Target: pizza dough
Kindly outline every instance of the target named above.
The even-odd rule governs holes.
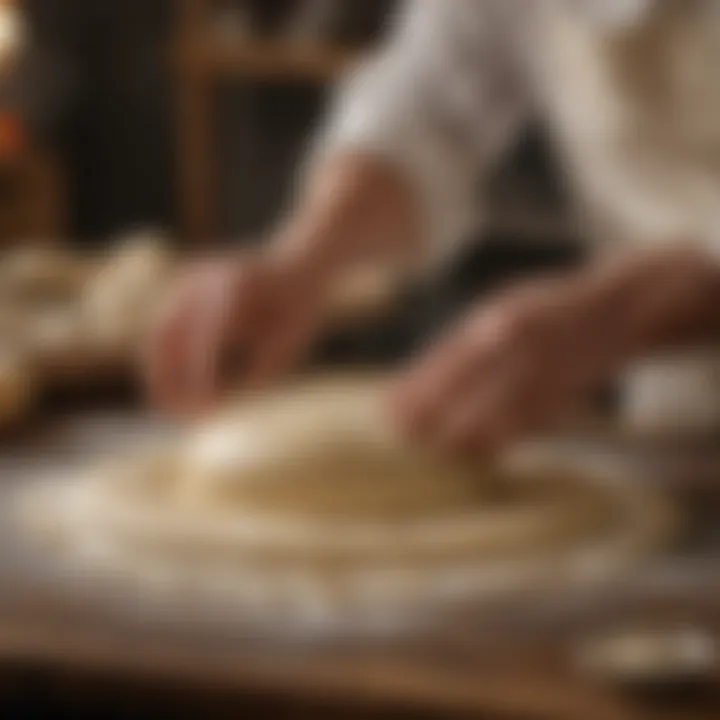
[[[442,605],[451,596],[482,598],[512,587],[608,576],[609,568],[629,561],[664,536],[670,519],[664,503],[647,491],[640,492],[631,484],[609,483],[607,474],[547,461],[513,468],[447,460],[407,445],[391,431],[382,409],[386,380],[373,377],[339,377],[298,383],[268,394],[239,399],[211,422],[197,429],[175,447],[89,472],[80,478],[22,489],[18,509],[28,536],[45,540],[55,568],[63,558],[88,578],[112,577],[113,593],[134,592],[173,604],[188,601],[212,614],[220,601],[249,617],[361,621],[389,613],[396,619]]]
[[[30,246],[17,248],[5,254],[0,262],[0,286],[5,300],[35,304],[50,303],[77,297],[96,268],[93,259],[81,256],[69,250],[55,246]]]
[[[162,235],[146,231],[123,236],[105,256],[87,255],[54,246],[25,247],[12,250],[0,259],[0,344],[11,346],[22,345],[43,385],[70,385],[75,382],[120,375],[129,372],[138,345],[155,302],[169,282],[172,260],[169,245]]]

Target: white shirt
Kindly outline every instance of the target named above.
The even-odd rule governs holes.
[[[353,149],[380,156],[399,168],[415,186],[425,212],[430,264],[446,255],[481,218],[477,183],[492,169],[534,114],[545,119],[589,239],[614,249],[683,238],[713,246],[720,230],[720,0],[414,0],[406,3],[380,52],[348,81],[340,93],[318,146],[321,154]],[[720,356],[701,354],[645,367],[629,377],[624,414],[631,423],[643,426],[720,426]]]
[[[710,174],[695,161],[682,157],[680,169],[667,147],[674,146],[661,122],[672,114],[634,105],[634,98],[616,96],[614,82],[608,79],[604,35],[621,38],[646,22],[659,7],[678,6],[677,0],[412,0],[404,5],[387,39],[374,58],[351,77],[339,93],[318,147],[321,153],[358,149],[384,158],[402,170],[417,189],[426,212],[428,244],[440,257],[479,222],[477,184],[506,153],[532,115],[545,115],[554,127],[560,158],[597,234],[623,240],[678,234],[708,234],[710,226],[720,227],[720,161]],[[673,118],[672,134],[683,140],[688,118],[717,116],[717,133],[707,144],[720,157],[720,51],[695,59],[717,89],[717,96],[700,88],[690,102],[673,88],[664,99],[666,109],[684,105],[686,117]],[[720,2],[716,0],[687,0],[688,16],[707,12],[691,31],[710,25],[718,30],[707,46],[720,47]],[[687,41],[679,37],[677,53],[691,56]],[[714,104],[712,114],[693,102],[707,103],[709,93]]]

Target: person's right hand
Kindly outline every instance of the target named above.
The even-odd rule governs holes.
[[[324,283],[305,267],[275,257],[268,253],[249,253],[195,263],[186,269],[173,288],[150,334],[145,372],[151,400],[160,410],[176,414],[194,414],[210,408],[229,384],[257,387],[289,371],[305,354],[323,323]]]

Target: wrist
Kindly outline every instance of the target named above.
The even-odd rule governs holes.
[[[324,295],[329,293],[338,276],[343,270],[346,264],[338,250],[339,242],[333,237],[314,228],[304,226],[299,222],[293,222],[276,231],[266,246],[265,255],[271,263],[300,282],[311,294]]]
[[[372,265],[396,265],[409,263],[418,255],[420,215],[415,195],[406,180],[394,167],[364,155],[343,155],[326,164],[298,198],[290,214],[275,233],[274,252],[314,276],[323,283],[340,282],[354,270]]]
[[[656,253],[649,258],[645,268],[639,269],[639,285],[644,289],[641,293],[641,303],[646,309],[646,320],[641,334],[642,352],[652,352],[679,345],[702,345],[720,341],[720,266],[711,255],[698,248],[688,247]]]

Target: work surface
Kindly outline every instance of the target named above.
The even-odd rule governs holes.
[[[578,604],[558,602],[544,608],[525,602],[528,611],[489,623],[472,608],[462,610],[436,628],[395,639],[326,638],[269,638],[246,631],[235,633],[155,625],[131,609],[122,622],[62,601],[21,579],[22,569],[6,561],[0,576],[0,669],[26,663],[41,667],[102,674],[123,679],[150,679],[161,684],[191,686],[242,696],[259,692],[287,693],[301,703],[323,699],[347,707],[422,709],[446,717],[452,713],[486,711],[493,717],[607,718],[720,717],[720,693],[689,699],[691,703],[661,709],[625,697],[582,678],[570,661],[578,645],[591,631],[652,621],[661,626],[687,622],[720,635],[720,588],[714,578],[715,556],[713,532],[701,538],[702,552],[694,550],[636,578],[633,585]],[[67,472],[109,452],[118,453],[172,434],[174,429],[131,412],[110,414],[94,412],[55,420],[48,429],[0,453],[0,474],[6,487],[49,473]],[[718,526],[711,518],[706,524],[710,530]]]

